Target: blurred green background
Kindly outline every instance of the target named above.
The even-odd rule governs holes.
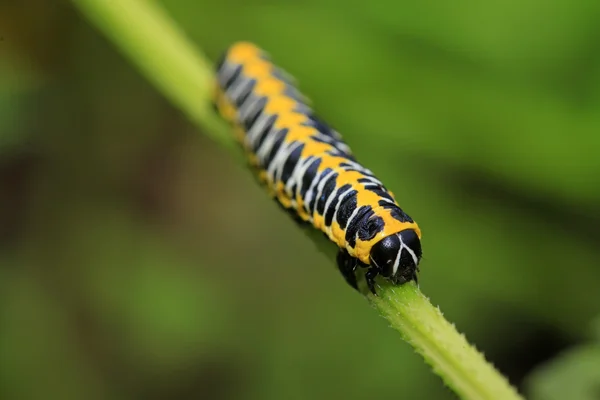
[[[235,157],[199,132],[67,3],[42,0],[0,1],[0,398],[5,399],[344,399],[454,398],[411,348],[341,278],[334,267],[267,197]],[[600,3],[589,0],[409,2],[230,0],[162,0],[164,6],[196,44],[214,60],[234,40],[254,40],[298,80],[320,115],[341,131],[359,159],[378,174],[422,227],[425,256],[420,279],[422,289],[513,383],[532,398],[600,398],[600,352],[593,338],[600,339],[600,232],[600,107]]]

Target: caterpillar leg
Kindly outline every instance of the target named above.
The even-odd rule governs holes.
[[[343,276],[349,285],[353,287],[355,290],[359,291],[356,276],[355,271],[359,264],[358,260],[355,258],[350,256],[346,250],[340,249],[337,255],[337,264],[340,271]]]
[[[376,296],[377,296],[377,294],[375,288],[375,279],[376,277],[379,273],[378,269],[374,268],[370,268],[365,275],[365,278],[369,288],[372,293]]]

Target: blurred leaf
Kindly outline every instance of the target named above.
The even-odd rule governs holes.
[[[40,82],[40,78],[37,74],[11,62],[10,58],[0,58],[0,152],[7,148],[11,147],[26,139],[23,135],[28,121],[22,119],[26,115],[24,109],[26,102],[34,91],[39,88]]]
[[[600,343],[596,343],[574,349],[560,356],[555,360],[535,371],[528,381],[532,400],[596,400],[600,398]]]
[[[85,303],[81,305],[102,330],[109,332],[120,351],[120,356],[134,364],[138,368],[170,368],[196,358],[232,336],[227,335],[234,314],[227,297],[220,294],[221,287],[204,274],[201,262],[192,264],[181,258],[156,232],[149,230],[130,216],[116,209],[95,201],[81,199],[76,207],[72,204],[60,213],[60,233],[57,240],[70,245],[55,249],[46,257],[51,257],[53,263],[60,263],[56,270],[67,279],[68,288]],[[68,284],[76,281],[76,286]]]
[[[189,30],[200,43],[214,43],[212,31],[224,23],[231,27],[218,38],[221,47],[212,52],[215,58],[231,42],[242,39],[255,41],[271,53],[275,62],[299,78],[300,87],[314,102],[315,109],[342,132],[347,141],[356,149],[368,143],[382,143],[375,151],[388,153],[391,157],[399,153],[430,157],[470,168],[491,172],[521,187],[545,192],[563,199],[592,202],[600,198],[598,173],[600,162],[594,151],[600,144],[596,131],[600,125],[597,120],[577,111],[564,95],[529,83],[526,60],[538,65],[530,75],[539,76],[538,68],[554,64],[553,57],[558,57],[562,75],[575,76],[587,82],[595,77],[581,77],[581,72],[568,70],[571,55],[556,56],[558,43],[568,54],[576,38],[560,37],[571,34],[546,23],[547,43],[542,51],[537,35],[528,35],[527,19],[546,19],[583,29],[574,33],[584,41],[592,35],[580,20],[592,18],[597,7],[583,0],[579,8],[562,1],[537,13],[538,2],[531,0],[524,9],[519,2],[506,5],[501,2],[481,6],[465,0],[473,14],[463,23],[463,9],[453,4],[430,12],[413,5],[378,7],[379,13],[394,21],[393,27],[409,29],[412,20],[425,25],[417,30],[417,37],[428,34],[438,53],[432,55],[426,42],[411,43],[389,36],[385,30],[370,28],[362,16],[345,17],[350,10],[313,4],[277,3],[234,7],[226,13],[216,5],[210,6],[201,18],[204,23],[188,24]],[[455,54],[456,45],[445,39],[457,34],[462,23],[466,24],[462,43],[484,40],[477,47],[478,51],[507,53],[488,60],[489,65],[498,66],[504,58],[509,71],[473,73],[469,52]],[[179,20],[187,21],[190,17],[188,0],[174,0],[167,3]],[[507,24],[501,15],[508,15],[522,30]],[[355,151],[365,163],[371,162],[364,152]],[[511,69],[527,76],[520,79]]]
[[[0,1],[0,60],[11,54],[18,61],[21,69],[33,70],[37,73],[47,73],[55,71],[55,67],[59,66],[69,59],[68,55],[70,50],[69,42],[72,36],[71,29],[75,20],[70,8],[61,3],[43,0]]]
[[[113,388],[104,385],[93,364],[83,354],[81,346],[83,339],[73,325],[73,320],[49,289],[47,282],[40,282],[30,267],[18,262],[5,263],[1,266],[7,269],[2,275],[4,285],[0,295],[0,397],[4,399],[66,399],[64,400],[119,398],[115,393],[110,393]]]
[[[596,339],[597,340],[600,342],[600,315],[594,319],[592,323],[592,329]]]
[[[411,2],[386,1],[374,3],[360,3],[353,0],[343,8],[336,6],[336,11],[352,15],[361,21],[369,21],[378,28],[386,27],[388,31],[398,34],[408,34],[419,37],[464,58],[474,60],[492,73],[507,73],[526,76],[531,80],[552,77],[574,58],[580,56],[588,38],[594,31],[595,21],[600,10],[596,2],[589,0],[560,0],[549,3],[541,0],[480,2],[469,0],[447,3],[433,1]]]

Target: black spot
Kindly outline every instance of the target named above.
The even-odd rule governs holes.
[[[357,204],[357,191],[353,190],[343,199],[337,212],[336,217],[337,221],[342,229],[345,229],[347,223],[349,218],[353,212],[356,208]]]
[[[286,184],[300,160],[301,154],[304,148],[304,144],[300,144],[302,145],[296,147],[289,155],[285,161],[282,171],[281,178],[282,183]]]
[[[359,227],[358,234],[358,238],[363,241],[367,241],[373,239],[377,234],[383,230],[385,224],[382,218],[378,216],[373,216],[363,224]]]
[[[274,142],[264,162],[265,169],[267,169],[275,157],[281,146],[285,140],[288,130],[289,129],[285,128],[272,134],[278,135]]]
[[[324,218],[324,222],[327,227],[331,226],[335,212],[335,207],[339,199],[340,195],[351,188],[351,184],[346,184],[341,187],[338,190],[331,203],[330,202],[330,207],[326,210]]]
[[[383,200],[379,200],[377,204],[385,209],[388,209],[392,207],[393,204],[392,204],[388,202]]]
[[[263,144],[267,137],[271,134],[274,134],[271,131],[275,121],[276,121],[276,117],[277,116],[273,115],[269,117],[262,131],[259,135],[257,140],[253,143],[253,149],[254,153],[257,153]]]
[[[394,202],[394,200],[387,190],[382,186],[381,185],[377,185],[377,186],[365,188],[365,190],[367,190],[374,193],[375,194],[380,197],[391,201]],[[381,205],[381,199],[378,204]]]
[[[395,204],[390,203],[380,200],[378,204],[384,208],[384,209],[388,209],[390,211],[390,215],[395,219],[401,222],[406,222],[410,223],[414,222],[412,218],[405,213],[402,209]]]
[[[366,224],[370,217],[374,215],[374,211],[372,210],[371,206],[361,206],[356,215],[352,220],[346,229],[346,233],[345,238],[348,244],[352,247],[354,247],[356,243],[356,238],[358,231],[360,227]]]
[[[322,193],[318,201],[316,210],[319,215],[323,215],[325,211],[325,205],[327,200],[335,189],[336,185],[336,179],[338,174],[333,173],[328,179],[325,184],[323,188]]]

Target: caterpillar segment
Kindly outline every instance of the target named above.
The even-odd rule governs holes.
[[[369,289],[376,295],[375,278],[379,274],[397,284],[417,279],[418,266],[422,256],[421,243],[421,232],[417,224],[399,206],[395,198],[375,176],[358,162],[339,133],[317,117],[288,74],[273,64],[266,53],[252,43],[240,42],[230,46],[218,64],[214,105],[223,118],[233,125],[236,137],[248,156],[249,163],[256,171],[259,179],[278,203],[300,223],[309,224],[321,231],[339,248],[337,259],[338,268],[349,284],[358,290],[356,271],[359,267],[367,268],[365,276]]]

